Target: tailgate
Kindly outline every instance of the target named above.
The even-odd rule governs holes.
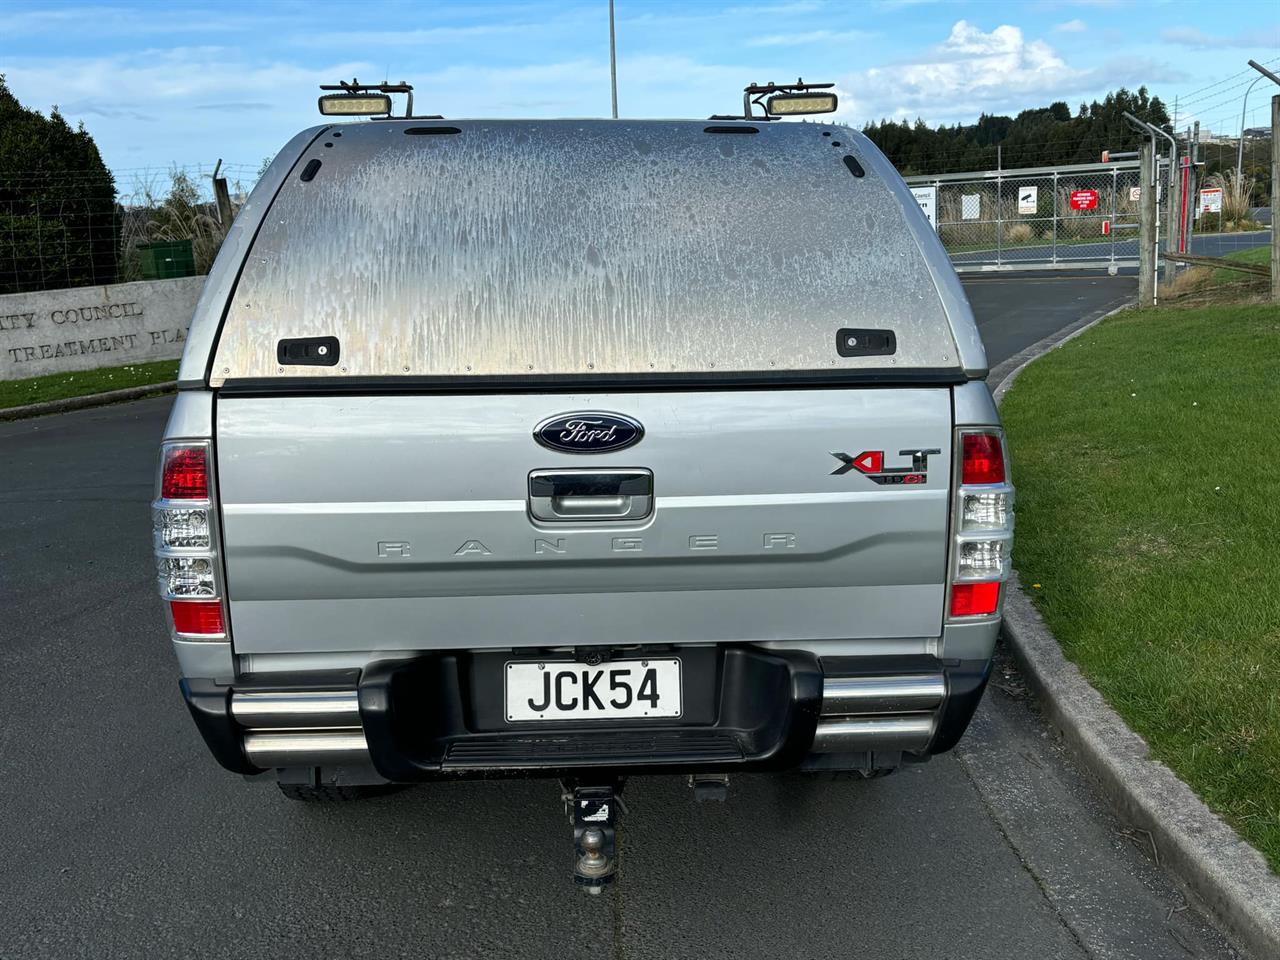
[[[776,390],[462,396],[429,395],[220,397],[217,404],[217,460],[233,643],[239,653],[399,650],[635,643],[937,637],[943,617],[951,454],[951,398],[947,387],[900,389]],[[588,515],[544,522],[531,516],[531,474],[572,475],[587,470],[653,479],[648,515],[614,520]],[[534,442],[538,423],[577,411],[610,411],[640,422],[644,438],[626,449],[590,454],[559,452]],[[894,475],[893,468],[911,468],[910,450],[927,451],[925,470]],[[878,452],[883,452],[882,483],[865,474]]]

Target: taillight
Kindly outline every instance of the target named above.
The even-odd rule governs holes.
[[[208,479],[207,446],[202,445],[168,445],[164,448],[161,472],[161,497],[165,499],[191,499],[206,500],[208,496]]]
[[[225,634],[221,601],[170,601],[170,607],[175,633],[191,635],[221,635]]]
[[[206,442],[175,442],[163,444],[160,464],[159,497],[153,504],[153,535],[160,594],[168,601],[175,634],[184,639],[225,639],[226,631],[218,561],[215,522],[210,494],[210,448]]]
[[[1003,447],[1001,436],[993,432],[966,432],[962,435],[962,449],[961,482],[965,484],[990,484],[1003,483],[1005,479],[1005,469]]]
[[[1010,575],[1012,538],[1014,522],[1014,491],[1008,480],[1002,432],[995,429],[960,430],[956,444],[956,485],[950,565],[948,611],[949,618],[989,616],[999,612],[1001,585]]]
[[[998,610],[1001,585],[998,581],[990,583],[959,583],[952,586],[950,606],[950,617],[960,617],[994,614]]]

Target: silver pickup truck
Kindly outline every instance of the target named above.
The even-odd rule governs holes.
[[[967,301],[938,239],[899,176],[866,137],[843,125],[752,121],[386,120],[317,126],[296,136],[272,163],[231,229],[197,307],[180,369],[180,390],[164,436],[154,512],[155,548],[187,705],[215,758],[231,772],[273,776],[292,798],[352,797],[389,784],[467,777],[544,776],[561,780],[573,807],[580,881],[608,879],[616,793],[631,774],[686,773],[699,792],[716,797],[738,770],[872,776],[952,748],[965,730],[986,685],[1010,560],[1014,495],[984,352]]]

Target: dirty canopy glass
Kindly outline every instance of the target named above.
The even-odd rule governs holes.
[[[756,133],[705,133],[749,125],[679,121],[462,121],[432,124],[382,121],[331,128],[304,152],[265,217],[230,304],[212,370],[214,386],[228,379],[285,376],[446,376],[958,368],[955,346],[942,305],[898,200],[868,162],[866,140],[846,127],[806,123],[755,124]],[[277,345],[281,338],[330,337],[341,341],[338,366],[278,366]],[[836,330],[845,327],[893,330],[898,342],[895,356],[838,357]],[[869,173],[855,178],[843,158],[852,153]]]

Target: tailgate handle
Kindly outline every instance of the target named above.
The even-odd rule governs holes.
[[[637,520],[648,516],[653,506],[653,473],[646,469],[583,469],[535,470],[529,475],[529,507],[532,517],[537,520],[553,522],[589,520]]]

